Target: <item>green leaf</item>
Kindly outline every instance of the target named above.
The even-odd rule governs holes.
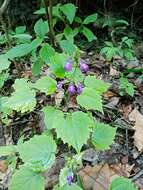
[[[110,190],[137,190],[137,189],[134,185],[131,180],[126,178],[120,177],[116,178],[116,179],[112,181],[110,188]]]
[[[47,129],[50,129],[55,128],[55,123],[57,122],[58,118],[63,118],[64,116],[62,111],[56,109],[56,108],[49,106],[45,107],[41,110],[44,112],[44,121]]]
[[[42,172],[48,170],[46,169],[50,169],[53,164],[55,160],[56,145],[54,140],[51,137],[44,134],[40,135],[36,135],[28,141],[27,141],[22,144],[17,145],[20,156],[25,163],[26,161],[26,165],[36,172]]]
[[[69,40],[73,41],[74,35],[75,35],[74,32],[71,27],[67,26],[64,30],[64,34],[67,40]]]
[[[82,83],[85,77],[84,75],[79,68],[76,68],[71,71],[72,72],[67,73],[66,77],[70,79],[68,80],[72,80],[77,86],[80,81]]]
[[[120,85],[119,88],[121,97],[122,96],[126,94],[126,93],[133,97],[134,95],[134,88],[135,86],[127,80],[127,77],[126,79],[123,75],[121,78],[120,76]]]
[[[50,57],[55,55],[55,51],[49,44],[45,44],[40,50],[40,56],[43,61],[48,64],[49,62],[49,57]]]
[[[41,7],[43,8],[41,8],[38,10],[33,13],[35,14],[39,14],[37,15],[46,14],[46,12],[45,8]]]
[[[61,40],[60,43],[60,45],[62,49],[64,52],[70,54],[68,55],[72,55],[75,51],[76,50],[75,46],[73,42],[69,40]]]
[[[0,74],[0,88],[2,88],[4,84],[4,83],[9,77],[9,73],[7,72],[3,73],[5,72],[1,73]]]
[[[7,98],[7,100],[4,104],[4,107],[6,107],[16,111],[21,111],[21,113],[27,112],[28,111],[32,111],[36,105],[35,92],[31,90],[26,80],[24,79],[16,79],[14,84],[13,86],[15,90],[12,94],[11,97]]]
[[[42,58],[38,58],[35,62],[32,67],[32,74],[35,76],[39,75],[41,71],[41,69],[44,64],[42,60],[40,59]]]
[[[64,69],[64,66],[66,62],[69,57],[64,53],[55,53],[55,55],[50,57],[49,60],[50,58],[50,63],[49,63],[51,71],[55,74],[55,76],[59,78],[63,78],[64,77],[66,73]]]
[[[93,14],[88,16],[84,19],[83,24],[87,24],[95,22],[97,19],[97,14]]]
[[[84,190],[76,184],[74,183],[70,184],[72,185],[65,185],[62,187],[56,187],[52,190]]]
[[[0,149],[0,156],[5,156],[9,155],[14,154],[17,152],[17,147],[14,145],[11,145],[7,146],[1,146]]]
[[[116,20],[115,23],[115,25],[124,25],[128,26],[129,24],[126,20],[120,19],[121,20]]]
[[[103,113],[102,102],[102,98],[100,94],[94,89],[85,87],[83,90],[83,91],[77,98],[77,100],[78,104],[88,110],[93,110],[91,109],[99,111]]]
[[[110,83],[106,83],[102,80],[97,79],[93,76],[87,76],[85,79],[84,83],[86,87],[89,87],[94,89],[100,94],[102,94],[108,90],[108,88],[112,85]]]
[[[12,177],[11,183],[9,189],[10,190],[28,190],[26,189],[33,190],[43,190],[45,189],[44,178],[41,174],[33,172],[33,171],[28,168],[24,166],[21,166],[19,170],[16,171]]]
[[[56,90],[56,84],[57,84],[55,80],[48,76],[44,76],[42,77],[38,80],[37,80],[35,84],[32,85],[33,87],[41,91],[42,93],[43,91],[46,95],[50,95],[53,94]]]
[[[0,55],[0,73],[4,70],[8,69],[11,63],[8,59],[6,55]]]
[[[99,122],[95,123],[95,125],[92,136],[92,142],[96,148],[100,150],[104,150],[109,149],[111,144],[113,143],[115,136],[116,132],[116,128],[114,128],[109,125],[102,123],[97,123]]]
[[[22,34],[26,32],[26,26],[18,26],[17,28],[16,26],[15,33],[18,34]]]
[[[31,47],[29,43],[25,43],[25,44],[16,45],[16,46],[11,48],[6,54],[6,56],[10,59],[16,58],[17,57],[21,57],[26,55],[30,53],[31,51]]]
[[[70,24],[72,24],[73,21],[75,16],[76,10],[76,9],[75,5],[71,3],[68,3],[60,7],[60,9],[67,18]]]
[[[82,112],[78,111],[67,115],[66,119],[62,118],[57,119],[57,122],[55,123],[57,135],[57,137],[62,139],[65,142],[63,143],[68,143],[69,146],[73,146],[76,150],[79,153],[83,145],[86,144],[88,137],[89,139],[90,130],[91,120],[88,116],[88,115]]]
[[[38,37],[36,38],[32,41],[30,45],[31,51],[35,50],[41,45],[42,41],[43,40]]]
[[[87,38],[88,42],[90,42],[97,39],[96,37],[91,30],[86,27],[83,27],[83,28],[82,32],[85,37]]]
[[[37,36],[41,37],[39,38],[44,38],[45,36],[49,31],[48,22],[46,21],[41,20],[43,19],[39,19],[36,23],[34,27],[34,30]]]
[[[65,168],[61,169],[59,177],[59,183],[60,187],[61,187],[67,184],[67,176],[69,175],[70,169],[67,167],[63,167]]]
[[[31,35],[27,34],[15,34],[17,35],[13,35],[12,38],[18,39],[18,42],[23,43],[30,42],[30,41],[32,37]]]

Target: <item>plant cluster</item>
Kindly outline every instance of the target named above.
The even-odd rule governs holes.
[[[96,39],[95,35],[86,25],[96,22],[97,14],[90,15],[83,20],[75,16],[76,8],[72,3],[62,5],[59,4],[53,8],[53,29],[59,20],[65,23],[65,27],[63,33],[54,35],[54,43],[49,43],[50,39],[48,35],[51,29],[47,21],[40,18],[36,23],[34,27],[35,39],[30,35],[26,33],[26,27],[17,27],[15,31],[10,33],[10,38],[14,39],[15,46],[11,48],[6,52],[0,55],[0,88],[2,89],[6,80],[10,79],[10,68],[13,62],[18,72],[22,69],[19,62],[20,58],[25,56],[30,59],[32,66],[32,73],[35,77],[33,81],[26,78],[16,78],[12,87],[12,93],[4,96],[1,92],[0,105],[0,110],[2,123],[9,124],[9,116],[12,116],[13,112],[19,112],[23,114],[29,113],[36,109],[37,102],[36,93],[43,93],[49,97],[61,90],[63,91],[67,102],[72,95],[75,98],[78,108],[74,111],[65,112],[61,106],[54,105],[52,106],[47,105],[40,110],[44,115],[45,131],[40,135],[35,135],[27,141],[19,140],[18,144],[2,147],[0,149],[0,155],[7,156],[14,173],[9,188],[11,190],[17,190],[21,189],[26,190],[30,188],[30,190],[44,190],[44,178],[43,173],[49,170],[55,162],[58,146],[57,140],[59,139],[69,146],[70,155],[67,159],[65,167],[60,171],[59,182],[54,188],[54,190],[81,190],[80,184],[77,177],[78,168],[82,163],[82,156],[84,149],[84,145],[89,144],[97,149],[102,150],[109,149],[114,140],[116,132],[116,128],[104,123],[95,120],[93,116],[93,111],[104,113],[102,98],[102,94],[106,92],[110,86],[110,84],[96,78],[96,77],[89,74],[89,66],[87,62],[80,57],[80,51],[74,42],[74,37],[80,32],[86,37],[89,42]],[[129,189],[134,190],[136,189],[130,181],[123,178],[118,178],[109,186],[110,190],[120,189],[125,190]],[[40,72],[44,65],[48,67],[48,74],[43,76]],[[35,14],[45,14],[47,9],[43,8],[35,12]],[[71,28],[72,22],[76,22],[80,25],[73,29]],[[17,164],[17,158],[21,159],[18,169]],[[56,50],[59,44],[60,50]]]

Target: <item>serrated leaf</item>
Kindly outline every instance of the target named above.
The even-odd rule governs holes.
[[[11,63],[8,59],[6,55],[0,55],[0,73],[4,70],[8,69]]]
[[[19,170],[16,171],[12,177],[12,179],[10,185],[9,190],[28,190],[26,189],[33,190],[44,190],[45,188],[44,182],[44,178],[41,174],[33,172],[33,171],[28,168],[24,166],[21,166]]]
[[[45,44],[40,50],[40,56],[43,61],[48,64],[49,62],[49,57],[50,57],[55,55],[55,51],[49,44]]]
[[[28,111],[32,111],[36,105],[35,92],[31,90],[29,86],[28,85],[27,81],[24,79],[16,79],[14,84],[13,86],[15,90],[11,95],[11,97],[7,98],[7,100],[4,105],[6,107],[16,111],[21,111],[21,113],[27,112]]]
[[[56,126],[57,137],[62,139],[66,144],[67,142],[69,146],[73,146],[76,150],[79,153],[83,145],[86,144],[88,137],[89,139],[90,130],[91,120],[88,116],[88,115],[82,112],[78,111],[71,114],[67,115],[66,119],[62,118],[57,119]]]
[[[104,150],[109,149],[110,145],[113,143],[115,136],[116,132],[116,128],[114,128],[107,124],[101,123],[97,123],[99,122],[95,123],[95,125],[92,136],[92,142],[96,148],[100,150]]]
[[[56,84],[57,84],[55,80],[48,76],[44,76],[42,77],[38,80],[37,80],[35,84],[33,84],[33,87],[41,91],[42,92],[43,92],[47,95],[53,94],[56,90]]]
[[[37,36],[41,37],[39,38],[44,38],[45,36],[49,31],[48,22],[47,21],[43,21],[43,19],[39,19],[36,23],[34,27],[34,30]]]
[[[120,177],[116,178],[116,179],[112,181],[110,188],[110,190],[137,190],[137,189],[133,183],[132,183],[130,179],[125,178],[121,177]]]
[[[14,145],[10,145],[8,146],[1,146],[0,149],[0,156],[5,156],[13,154],[17,152],[17,147]]]
[[[97,14],[93,14],[88,16],[84,19],[83,24],[87,24],[95,22],[97,19]]]
[[[78,104],[88,110],[93,110],[91,109],[96,110],[102,112],[103,112],[102,103],[102,98],[100,94],[94,89],[85,87],[83,90],[83,91],[77,98],[77,100]]]
[[[90,42],[97,39],[96,37],[91,30],[86,27],[83,27],[83,28],[82,32],[85,37],[87,38],[88,42]]]
[[[47,136],[44,134],[39,136],[37,135],[35,136],[28,141],[27,141],[22,144],[18,145],[18,149],[20,156],[24,162],[26,162],[28,167],[29,167],[34,171],[40,172],[41,171],[45,171],[45,170],[50,168],[53,165],[55,158],[56,145],[54,141],[51,136]]]
[[[89,87],[94,89],[100,94],[101,94],[107,91],[108,89],[111,85],[110,83],[105,82],[102,80],[97,79],[93,76],[87,76],[85,79],[84,83],[86,87]]]
[[[58,118],[63,118],[64,116],[62,111],[56,109],[56,108],[49,106],[45,107],[41,110],[44,112],[44,120],[46,127],[48,130],[54,128],[55,128],[55,123],[57,122]]]
[[[71,3],[68,3],[60,7],[60,9],[67,18],[70,24],[72,24],[73,21],[75,16],[76,10],[76,9],[75,5]]]

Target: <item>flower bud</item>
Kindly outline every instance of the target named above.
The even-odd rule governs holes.
[[[77,93],[79,96],[82,92],[83,90],[83,86],[80,82],[77,87]]]
[[[68,88],[68,91],[70,95],[71,95],[75,94],[76,90],[74,85],[72,84],[70,84]]]
[[[72,58],[68,59],[64,67],[65,71],[70,72],[72,69],[72,59],[70,59]]]
[[[57,90],[61,90],[63,85],[63,81],[62,83],[61,81],[57,83]]]
[[[88,72],[89,68],[89,67],[86,62],[86,60],[85,62],[82,58],[80,61],[80,68],[81,72],[85,73]]]

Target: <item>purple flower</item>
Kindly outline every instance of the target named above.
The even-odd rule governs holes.
[[[70,95],[71,95],[75,94],[76,90],[74,85],[72,84],[70,84],[68,88],[68,91]]]
[[[74,173],[70,172],[67,177],[67,181],[70,186],[73,182],[73,174]]]
[[[87,65],[86,61],[85,61],[82,59],[80,59],[80,64],[79,64],[81,72],[85,73],[89,70],[89,66]]]
[[[77,87],[77,92],[79,96],[82,92],[83,90],[83,86],[80,82]]]
[[[72,69],[72,59],[70,59],[72,58],[68,59],[64,67],[65,71],[70,72]]]
[[[61,81],[57,83],[57,90],[61,90],[63,85],[63,81],[62,83]]]

